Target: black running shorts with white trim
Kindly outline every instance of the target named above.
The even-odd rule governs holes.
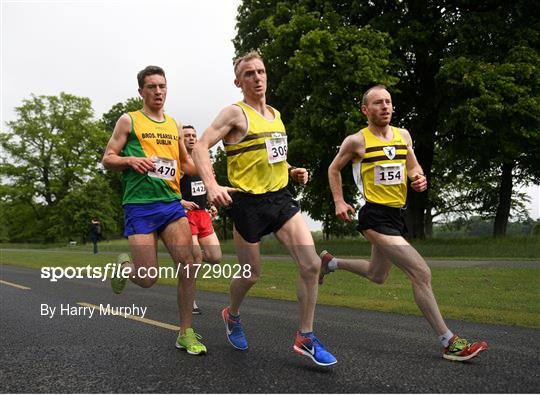
[[[239,192],[232,193],[233,202],[227,209],[227,213],[233,220],[236,230],[247,242],[254,243],[259,242],[264,235],[277,231],[291,218],[300,211],[299,203],[293,199],[291,193],[285,188],[277,191],[260,194],[250,194]]]
[[[407,233],[407,229],[405,221],[406,212],[405,208],[396,208],[378,204],[367,202],[360,210],[358,214],[358,224],[356,229],[363,233],[363,230],[371,229],[382,234],[396,236],[403,236]]]

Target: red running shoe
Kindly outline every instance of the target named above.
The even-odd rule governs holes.
[[[484,341],[476,342],[471,344],[466,340],[455,335],[451,339],[448,347],[445,348],[443,354],[443,358],[448,360],[455,361],[465,361],[478,356],[480,352],[488,349],[488,344]]]
[[[329,273],[334,272],[328,268],[328,263],[335,257],[326,250],[324,250],[320,253],[321,265],[318,283],[323,285],[324,280],[324,276]]]

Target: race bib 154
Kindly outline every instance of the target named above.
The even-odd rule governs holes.
[[[374,166],[374,181],[375,185],[394,185],[403,183],[405,179],[404,165],[401,163],[399,164],[382,164]]]

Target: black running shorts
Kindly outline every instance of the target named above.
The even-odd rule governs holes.
[[[227,208],[227,213],[233,220],[237,232],[247,241],[251,243],[259,242],[264,235],[277,231],[291,218],[300,211],[298,202],[293,199],[291,193],[285,188],[278,191],[261,194],[251,194],[239,192],[232,193],[233,203]]]
[[[407,229],[405,221],[406,212],[405,208],[396,208],[378,204],[367,202],[360,210],[358,214],[358,224],[356,228],[361,232],[364,230],[371,229],[382,234],[396,236],[403,236],[407,233]]]

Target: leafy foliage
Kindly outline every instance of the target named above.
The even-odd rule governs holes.
[[[514,3],[501,3],[498,7],[471,13],[463,17],[462,28],[450,55],[444,60],[439,77],[441,88],[446,98],[441,116],[441,145],[450,155],[450,161],[471,180],[466,189],[480,188],[482,192],[481,206],[483,211],[495,216],[494,235],[505,235],[511,208],[524,203],[515,187],[540,181],[540,150],[533,148],[540,146],[540,58],[538,51],[539,34],[530,29],[540,26],[538,17],[531,17],[527,12],[526,2],[519,1]],[[478,23],[489,18],[490,24]]]
[[[482,2],[458,1],[349,1],[331,2],[320,0],[279,1],[244,0],[239,9],[235,47],[238,54],[254,49],[259,50],[265,59],[269,80],[268,100],[282,111],[291,137],[290,150],[291,163],[300,159],[313,173],[312,183],[302,191],[303,206],[314,218],[322,220],[328,230],[333,219],[333,207],[326,179],[326,169],[343,136],[360,128],[359,95],[369,84],[382,83],[391,86],[395,105],[394,124],[410,129],[417,157],[429,179],[432,190],[428,194],[409,193],[409,229],[413,237],[425,237],[425,224],[431,230],[433,216],[451,210],[472,212],[479,205],[496,217],[495,226],[508,220],[513,203],[521,201],[512,186],[537,180],[538,150],[529,149],[538,145],[538,56],[539,20],[529,12],[530,3],[523,0],[512,2],[493,0]],[[345,198],[350,199],[355,195],[349,174],[344,174]],[[472,179],[469,174],[497,175],[490,183]],[[456,196],[464,205],[451,205],[437,194]],[[460,135],[479,143],[473,148],[461,142]],[[483,202],[471,201],[474,195],[486,197]],[[499,159],[490,159],[488,152],[494,152]],[[489,133],[490,142],[482,138],[482,133]],[[437,153],[451,150],[441,157]]]
[[[117,121],[124,114],[130,112],[136,111],[143,108],[143,102],[142,98],[138,97],[132,97],[134,98],[129,98],[124,102],[119,102],[112,106],[110,110],[103,114],[101,120],[104,129],[112,134]]]
[[[92,118],[93,112],[90,99],[63,93],[58,96],[32,96],[15,109],[18,119],[7,123],[10,130],[0,133],[0,144],[6,154],[0,166],[0,171],[3,181],[1,192],[2,206],[10,220],[4,222],[4,235],[9,240],[39,240],[53,241],[63,238],[75,237],[72,220],[83,209],[82,194],[75,192],[86,187],[89,182],[99,186],[99,180],[102,176],[99,162],[108,136]],[[76,233],[77,237],[85,232],[86,224],[79,223]],[[108,196],[102,191],[93,196],[108,200]],[[67,208],[62,209],[64,202],[68,200],[74,202]],[[68,228],[59,224],[71,224]]]

